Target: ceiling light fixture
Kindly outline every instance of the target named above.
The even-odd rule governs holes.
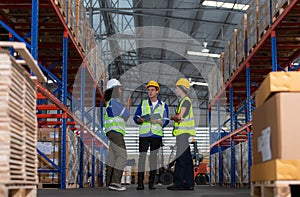
[[[208,86],[208,83],[200,82],[190,82],[191,87],[192,86],[194,85],[203,86]]]
[[[215,7],[231,9],[240,10],[247,10],[249,6],[250,5],[245,4],[233,3],[229,3],[218,1],[206,0],[201,4],[205,6]]]
[[[220,54],[216,54],[200,51],[202,52],[194,51],[187,51],[187,54],[190,55],[198,56],[211,57],[220,58],[221,55]]]

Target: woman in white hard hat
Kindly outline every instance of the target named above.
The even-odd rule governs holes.
[[[128,119],[130,115],[129,109],[131,103],[129,99],[126,107],[123,106],[120,100],[122,96],[122,86],[120,82],[116,79],[110,79],[107,83],[107,89],[104,94],[104,98],[106,102],[105,123],[105,131],[106,135],[110,141],[109,147],[108,160],[106,167],[106,183],[110,190],[123,191],[127,188],[121,185],[121,181],[123,170],[126,165],[127,156],[126,152],[126,148],[124,140],[125,130],[125,123]]]
[[[171,120],[174,120],[174,125],[173,134],[176,138],[176,144],[177,148],[176,153],[176,157],[174,175],[174,180],[173,185],[167,187],[167,189],[172,190],[194,190],[194,177],[192,156],[190,151],[189,140],[189,136],[195,136],[195,125],[193,112],[192,107],[192,103],[190,99],[187,95],[190,89],[190,85],[188,80],[184,78],[180,78],[176,83],[176,93],[179,98],[180,103],[176,110],[176,115],[171,116]]]

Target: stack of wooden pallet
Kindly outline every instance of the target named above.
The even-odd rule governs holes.
[[[16,193],[27,194],[24,196],[36,196],[37,174],[37,156],[36,152],[37,128],[36,115],[35,117],[36,100],[35,85],[27,74],[24,68],[19,65],[6,52],[0,51],[0,143],[1,147],[0,154],[0,194],[4,196],[12,196]]]

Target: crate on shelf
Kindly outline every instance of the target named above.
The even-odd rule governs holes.
[[[78,37],[77,35],[78,41],[78,43],[82,51],[84,51],[86,48],[86,31],[90,31],[90,30],[87,19],[86,13],[86,9],[81,1],[80,0],[77,4],[78,8],[78,15],[79,13],[78,21],[76,25],[76,32],[78,32]]]
[[[230,39],[229,44],[230,42],[229,49],[230,58],[229,61],[229,74],[230,76],[236,71],[237,67],[237,29],[235,29],[234,28],[233,33]]]
[[[244,61],[247,55],[246,47],[247,35],[247,14],[244,14],[242,19],[238,25],[237,28],[237,63],[237,68],[238,68],[240,64]]]
[[[293,0],[272,0],[272,21],[274,22],[281,14],[284,10],[290,3]]]
[[[229,51],[230,45],[230,41],[228,41],[226,47],[224,49],[224,66],[223,75],[224,77],[223,80],[225,84],[226,82],[230,77],[230,49]]]
[[[250,4],[248,9],[247,10],[247,30],[248,48],[248,52],[249,54],[256,45],[258,41],[258,0],[252,0]]]
[[[39,136],[37,148],[46,155],[48,159],[52,160],[56,165],[61,166],[61,128],[39,128]],[[69,129],[67,133],[66,148],[66,181],[67,185],[72,185],[77,184],[77,179],[79,162],[78,153],[78,137]],[[42,184],[60,184],[60,178],[59,173],[55,172],[39,172],[39,182]],[[48,162],[39,154],[39,169],[54,169],[49,162]]]
[[[54,1],[57,6],[59,9],[61,13],[65,20],[66,20],[67,12],[67,8],[69,0],[56,0]]]
[[[263,35],[264,35],[271,25],[270,5],[270,1],[268,0],[259,0],[258,3],[258,36],[259,34],[258,41],[259,41]]]

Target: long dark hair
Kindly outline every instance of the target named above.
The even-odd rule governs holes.
[[[111,98],[117,98],[119,97],[118,92],[118,88],[121,86],[115,86],[115,87],[108,89],[104,92],[104,99],[107,103]]]

